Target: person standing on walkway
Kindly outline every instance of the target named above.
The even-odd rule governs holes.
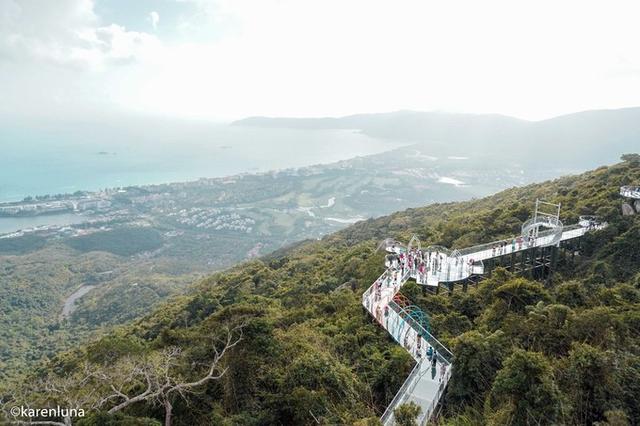
[[[437,358],[434,352],[434,355],[431,360],[431,370],[432,380],[435,380],[436,372],[437,368]]]

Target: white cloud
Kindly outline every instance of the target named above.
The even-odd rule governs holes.
[[[93,2],[89,0],[58,0],[54,2],[43,2],[35,0],[26,0],[20,1],[8,0],[0,4],[0,55],[15,61],[35,61],[29,66],[37,66],[38,62],[100,70],[109,64],[132,60],[150,50],[158,49],[159,41],[152,35],[139,32],[128,31],[118,24],[102,25],[93,10]]]
[[[166,15],[161,9],[148,15],[155,29],[163,12],[162,41],[154,34],[130,31],[117,23],[101,22],[90,0],[60,0],[52,2],[6,0],[0,4],[0,61],[13,60],[15,69],[23,69],[22,78],[1,74],[0,89],[25,81],[26,76],[42,76],[28,91],[46,107],[54,97],[50,84],[58,86],[55,98],[59,104],[81,104],[99,99],[123,110],[191,117],[235,117],[258,114],[275,115],[332,115],[401,109],[497,112],[535,119],[578,110],[640,105],[640,27],[635,23],[639,10],[636,1],[531,1],[489,0],[485,1],[385,0],[190,0],[198,9],[177,19],[174,38],[168,32]],[[75,71],[59,71],[53,83],[42,64],[72,65]],[[216,37],[199,37],[210,32]],[[19,61],[32,61],[18,67]]]
[[[160,19],[159,13],[155,11],[151,11],[153,12],[150,12],[149,17],[151,21],[151,23],[154,29],[156,29]]]
[[[396,109],[438,109],[474,112],[500,112],[528,118],[541,118],[582,109],[640,105],[639,54],[640,27],[635,24],[638,8],[634,2],[554,1],[514,2],[506,0],[437,2],[419,0],[375,1],[231,0],[204,3],[207,15],[218,20],[234,19],[237,29],[219,43],[182,45],[168,49],[166,63],[141,83],[136,98],[127,99],[128,104],[172,114],[208,116],[261,114],[280,115],[336,115],[367,111],[384,111]]]

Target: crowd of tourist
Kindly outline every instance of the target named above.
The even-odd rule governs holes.
[[[449,365],[446,356],[442,356],[432,344],[439,345],[438,341],[429,334],[428,327],[424,328],[414,315],[415,311],[404,305],[400,308],[401,301],[394,297],[409,277],[415,278],[419,284],[428,284],[428,276],[437,276],[432,282],[455,281],[467,277],[474,272],[474,257],[480,262],[485,259],[501,256],[536,246],[540,241],[536,232],[532,230],[528,235],[520,236],[473,248],[464,255],[459,252],[450,253],[449,250],[431,247],[428,251],[417,248],[404,249],[394,244],[387,247],[385,262],[387,269],[363,296],[363,305],[392,336],[423,365],[430,366],[431,380],[446,381]],[[588,230],[607,226],[589,218],[588,223],[586,217],[579,224]],[[399,303],[392,304],[392,298]]]
[[[387,255],[386,260],[386,267],[400,270],[404,274],[409,272],[414,279],[420,284],[427,284],[429,275],[436,277],[436,283],[443,280],[448,281],[457,277],[463,277],[471,274],[474,262],[473,258],[466,256],[451,256],[446,252],[438,250],[431,250],[425,251],[414,248],[406,252],[398,250],[392,247],[393,252]]]
[[[427,331],[411,325],[410,320],[399,315],[391,315],[390,303],[393,297],[412,273],[419,272],[421,265],[429,265],[422,268],[424,273],[433,269],[442,268],[444,261],[444,255],[440,253],[434,254],[428,254],[419,250],[412,250],[407,253],[392,249],[393,253],[387,256],[386,261],[387,270],[380,278],[376,280],[368,292],[364,294],[363,299],[364,305],[374,316],[377,321],[394,336],[399,343],[419,360],[424,359],[429,363],[433,381],[438,375],[438,365],[440,381],[447,371],[447,364],[443,362],[437,351],[425,338]]]
[[[482,259],[510,254],[536,245],[536,237],[533,233],[526,236],[520,236],[496,242],[465,255],[449,253],[447,249],[435,248],[424,250],[413,248],[405,251],[394,245],[389,248],[390,253],[386,258],[386,266],[400,271],[402,275],[408,272],[420,284],[428,284],[432,282],[434,286],[439,282],[460,280],[472,275],[476,261],[475,257]],[[429,280],[429,276],[434,276],[436,280]]]
[[[472,274],[475,261],[471,255],[451,255],[446,249],[432,248],[428,250],[422,250],[418,248],[402,249],[398,246],[392,245],[386,249],[389,253],[385,259],[386,271],[363,297],[363,302],[368,310],[374,315],[375,319],[397,339],[406,349],[414,354],[417,359],[426,358],[432,367],[432,377],[435,378],[438,364],[438,354],[435,348],[427,343],[423,343],[424,337],[421,332],[415,330],[403,323],[393,325],[394,330],[389,329],[390,308],[389,303],[400,287],[410,277],[414,277],[419,284],[427,284],[430,276],[434,276],[436,284],[442,281],[453,281],[464,278]],[[497,242],[473,253],[484,258],[500,256],[535,246],[536,242],[536,236],[531,234]],[[441,378],[446,371],[446,364],[441,362]]]

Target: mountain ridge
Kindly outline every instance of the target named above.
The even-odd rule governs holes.
[[[266,116],[258,115],[245,117],[231,122],[230,125],[256,125],[267,124],[273,126],[281,126],[283,122],[290,121],[294,124],[296,120],[302,122],[300,123],[318,121],[319,126],[324,121],[333,121],[338,122],[364,118],[369,117],[390,117],[406,115],[443,116],[502,118],[510,120],[514,122],[531,123],[541,123],[550,121],[563,119],[569,117],[599,114],[640,113],[640,107],[625,107],[621,108],[610,108],[583,110],[537,120],[533,120],[515,117],[499,113],[472,113],[450,112],[438,110],[428,111],[412,110],[404,109],[387,112],[359,113],[340,116],[300,117],[287,116],[283,117]]]
[[[610,110],[593,110],[574,113],[538,121],[528,121],[496,114],[459,114],[455,113],[400,111],[390,113],[360,114],[343,117],[311,118],[281,118],[253,117],[233,122],[235,126],[278,127],[313,129],[355,129],[372,137],[409,142],[429,143],[434,153],[455,151],[460,155],[480,155],[488,153],[506,161],[527,161],[532,163],[544,161],[548,164],[560,164],[592,168],[604,162],[615,162],[619,153],[636,151],[640,133],[640,107]]]

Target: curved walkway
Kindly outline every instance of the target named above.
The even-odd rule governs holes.
[[[419,284],[436,286],[441,282],[454,282],[485,273],[482,261],[536,247],[544,247],[558,244],[562,241],[578,238],[590,231],[604,228],[608,224],[599,222],[594,217],[582,216],[579,224],[547,230],[525,239],[521,237],[484,244],[453,252],[443,247],[430,247],[425,250],[405,248],[391,240],[386,240],[386,270],[362,295],[362,305],[375,319],[416,361],[416,365],[380,419],[385,426],[394,424],[394,411],[399,405],[409,402],[415,402],[422,410],[418,420],[420,425],[425,424],[432,416],[442,396],[450,377],[453,359],[453,354],[428,331],[428,317],[418,308],[397,294],[410,277]]]
[[[363,305],[382,327],[389,332],[394,339],[408,351],[416,362],[416,365],[405,382],[388,407],[381,419],[384,425],[394,425],[393,410],[402,404],[413,401],[422,409],[419,419],[419,424],[425,424],[433,413],[442,395],[450,376],[453,355],[449,350],[430,334],[411,312],[394,301],[394,297],[411,276],[411,270],[403,264],[399,264],[396,268],[392,264],[372,285],[362,296]],[[434,357],[436,362],[431,361]]]
[[[483,261],[509,254],[521,252],[534,247],[545,247],[555,245],[562,241],[578,238],[590,231],[605,228],[607,223],[597,223],[580,221],[582,223],[564,227],[560,230],[556,229],[550,229],[539,233],[536,238],[527,239],[519,236],[508,239],[474,246],[460,250],[451,251],[445,248],[437,247],[428,247],[424,252],[423,259],[426,267],[416,266],[412,272],[412,276],[420,285],[436,286],[440,283],[445,283],[461,281],[475,275],[482,275],[484,271]]]

